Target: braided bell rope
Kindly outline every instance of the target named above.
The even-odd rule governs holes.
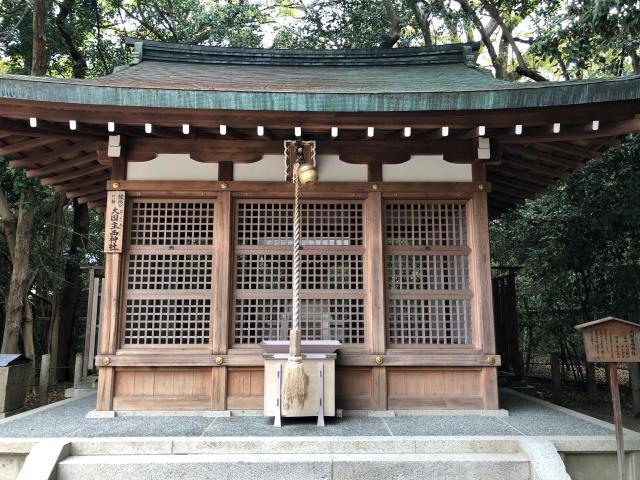
[[[301,195],[298,175],[299,167],[299,163],[295,162],[293,170],[294,194],[293,229],[293,278],[292,321],[292,329],[299,329],[300,294],[301,258],[300,254],[301,246],[301,232],[300,209],[300,195]]]

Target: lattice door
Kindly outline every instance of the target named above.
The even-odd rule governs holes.
[[[363,205],[358,201],[319,201],[305,200],[301,212],[302,225],[301,330],[305,339],[336,339],[348,344],[363,344],[364,338]],[[239,200],[236,204],[236,258],[234,299],[235,309],[234,343],[238,345],[253,345],[264,339],[287,339],[291,323],[293,219],[293,206],[290,200]]]
[[[472,343],[471,294],[469,274],[469,248],[467,244],[467,221],[466,204],[461,202],[406,201],[390,201],[385,204],[385,216],[388,340],[391,345],[463,345]]]
[[[154,346],[161,345],[192,346],[209,344],[211,313],[211,288],[214,229],[214,200],[159,200],[133,199],[130,203],[130,225],[127,247],[126,288],[124,298],[124,322],[123,345],[128,346]]]

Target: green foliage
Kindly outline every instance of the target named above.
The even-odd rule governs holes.
[[[571,78],[580,78],[628,74],[634,72],[633,57],[637,58],[640,41],[640,3],[623,0],[578,0],[570,2],[542,2],[538,15],[539,34],[532,45],[532,54],[555,61],[560,58],[565,64]]]
[[[517,265],[523,267],[518,276],[521,318],[533,316],[549,327],[545,333],[550,342],[554,342],[554,334],[571,335],[576,324],[611,315],[633,321],[640,321],[640,189],[640,136],[631,136],[618,148],[609,150],[601,160],[590,161],[584,170],[573,174],[567,181],[542,193],[522,207],[492,222],[491,231],[493,262],[499,265]]]

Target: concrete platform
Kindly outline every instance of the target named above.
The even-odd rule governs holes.
[[[463,417],[447,415],[379,417],[371,416],[346,416],[340,419],[327,418],[325,428],[316,427],[314,418],[304,419],[284,419],[282,429],[272,428],[272,419],[259,416],[238,416],[216,417],[194,416],[118,416],[114,418],[86,418],[87,413],[95,409],[95,394],[76,399],[71,399],[0,421],[0,438],[119,437],[163,437],[172,436],[187,437],[210,436],[429,436],[590,436],[613,435],[612,425],[569,411],[565,411],[545,402],[504,390],[501,394],[501,407],[509,412],[508,416],[467,415]]]
[[[146,472],[141,478],[154,478],[159,464],[165,464],[167,471],[191,471],[197,476],[213,464],[228,472],[239,472],[244,468],[251,469],[242,455],[251,454],[254,464],[269,463],[274,478],[285,478],[283,472],[305,470],[310,464],[325,472],[335,472],[339,469],[355,474],[343,478],[372,478],[357,472],[405,472],[400,478],[412,478],[409,473],[416,470],[424,478],[450,478],[445,475],[455,464],[464,465],[467,472],[476,471],[473,462],[462,463],[464,455],[474,455],[486,470],[484,478],[545,479],[566,477],[535,475],[535,458],[543,468],[554,460],[564,472],[565,465],[574,480],[602,480],[615,470],[615,442],[613,425],[513,391],[501,391],[501,406],[509,415],[450,415],[440,412],[415,416],[367,416],[349,416],[339,419],[328,418],[326,427],[316,427],[314,419],[285,419],[282,429],[273,428],[271,419],[258,416],[119,416],[107,418],[85,418],[95,405],[95,395],[70,399],[0,421],[0,480],[22,478],[15,475],[30,452],[65,447],[69,453],[49,452],[52,459],[61,458],[57,467],[62,479],[91,478],[92,472],[117,478],[115,464],[127,464],[126,470]],[[628,478],[640,480],[640,433],[625,431]],[[312,462],[299,462],[288,454],[317,455]],[[524,474],[523,457],[532,475]],[[230,473],[225,478],[247,478]],[[324,474],[317,478],[342,478]],[[38,468],[43,462],[31,461]]]

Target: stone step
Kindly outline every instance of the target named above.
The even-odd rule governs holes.
[[[391,454],[387,453],[365,454],[305,453],[296,454],[274,453],[264,454],[226,453],[222,454],[148,455],[94,455],[70,456],[60,462],[57,468],[58,480],[73,480],[124,479],[131,480],[156,479],[169,480],[205,478],[214,478],[218,480],[246,479],[281,480],[331,480],[335,479],[382,480],[425,480],[531,480],[530,460],[522,453],[455,453]]]

